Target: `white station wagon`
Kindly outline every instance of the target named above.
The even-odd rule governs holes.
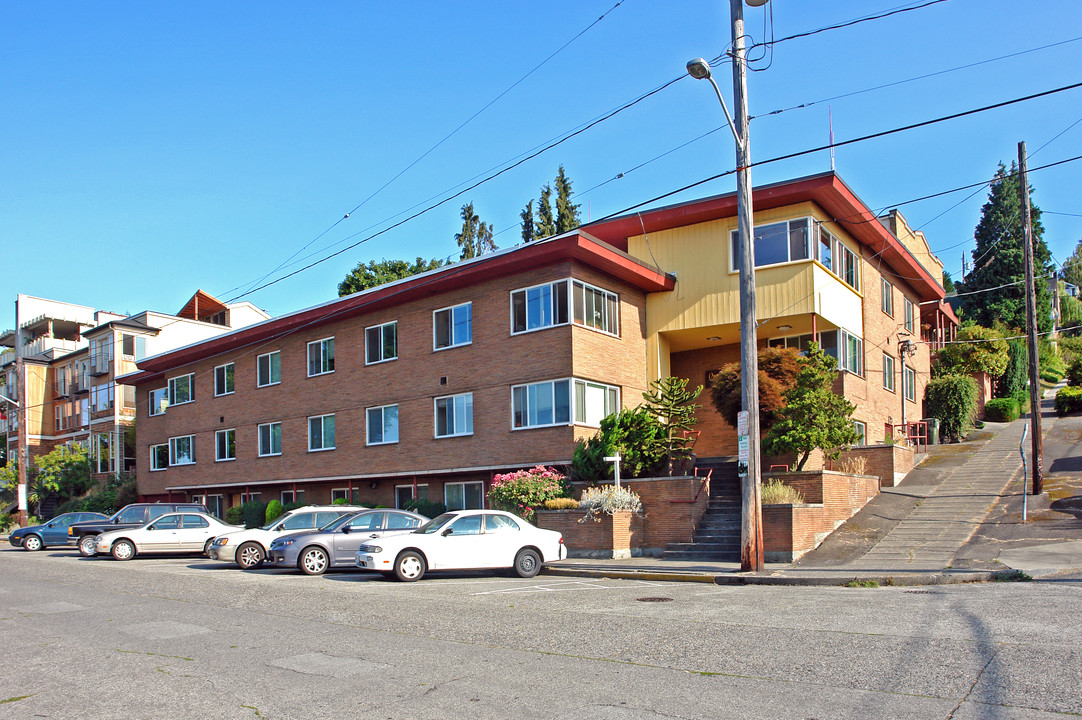
[[[513,514],[492,510],[463,510],[444,513],[412,532],[382,538],[360,546],[355,556],[355,563],[359,568],[376,571],[403,581],[418,581],[428,570],[511,569],[520,577],[531,578],[539,572],[543,563],[567,558],[567,552],[561,533],[538,528]]]

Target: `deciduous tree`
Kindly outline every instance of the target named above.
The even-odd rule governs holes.
[[[418,256],[415,262],[411,263],[404,260],[390,260],[384,259],[378,262],[373,260],[366,263],[359,263],[338,286],[338,296],[343,296],[364,290],[401,279],[443,266],[444,261],[440,259],[426,260]]]

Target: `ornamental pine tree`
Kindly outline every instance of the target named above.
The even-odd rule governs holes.
[[[792,386],[785,393],[786,406],[779,411],[777,420],[771,427],[762,443],[765,451],[772,455],[796,453],[798,457],[796,471],[802,470],[812,450],[819,448],[831,459],[838,457],[841,446],[857,441],[857,434],[851,418],[855,406],[843,397],[834,393],[831,388],[837,376],[837,361],[821,350],[817,343],[811,342],[805,356],[799,359],[801,367]]]
[[[691,403],[702,393],[703,385],[697,385],[693,391],[687,391],[688,379],[668,377],[650,382],[650,391],[642,393],[645,403],[644,408],[661,426],[666,452],[670,461],[670,474],[674,464],[691,457],[691,448],[694,440],[690,433],[697,421],[694,414],[700,405]]]
[[[563,165],[560,165],[555,180],[555,188],[557,193],[555,230],[556,234],[564,233],[578,227],[581,223],[579,210],[580,206],[571,202],[572,189],[571,182],[566,176]]]
[[[478,215],[474,211],[473,203],[469,203],[461,207],[461,216],[463,223],[461,232],[455,234],[455,239],[461,250],[460,259],[464,260],[474,258],[498,248],[493,241],[492,225],[481,221]]]
[[[964,300],[966,317],[985,327],[992,327],[997,321],[1009,327],[1025,329],[1024,242],[1023,212],[1019,190],[1019,177],[1013,161],[1010,170],[1000,164],[974,234],[976,247],[973,252],[974,268],[963,284],[962,292],[985,291],[975,295],[967,295]],[[1033,241],[1034,275],[1039,279],[1052,271],[1050,251],[1042,238],[1043,228],[1040,222],[1041,210],[1031,201],[1031,214]],[[1051,292],[1044,279],[1036,281],[1036,310],[1038,330],[1043,333],[1051,330]]]

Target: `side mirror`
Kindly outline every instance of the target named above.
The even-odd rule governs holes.
[[[454,533],[453,528],[448,528],[441,534],[444,536],[448,536]]]
[[[149,525],[147,528],[148,531],[152,531],[156,529],[157,528],[153,525]]]
[[[347,524],[341,528],[341,531],[346,534],[349,534],[351,531],[351,527]]]

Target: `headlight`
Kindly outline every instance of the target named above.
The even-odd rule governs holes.
[[[228,544],[228,538],[217,538],[212,542],[212,546],[224,546]]]
[[[382,552],[382,548],[380,546],[370,545],[361,545],[358,549],[358,553],[369,553],[374,554]]]

